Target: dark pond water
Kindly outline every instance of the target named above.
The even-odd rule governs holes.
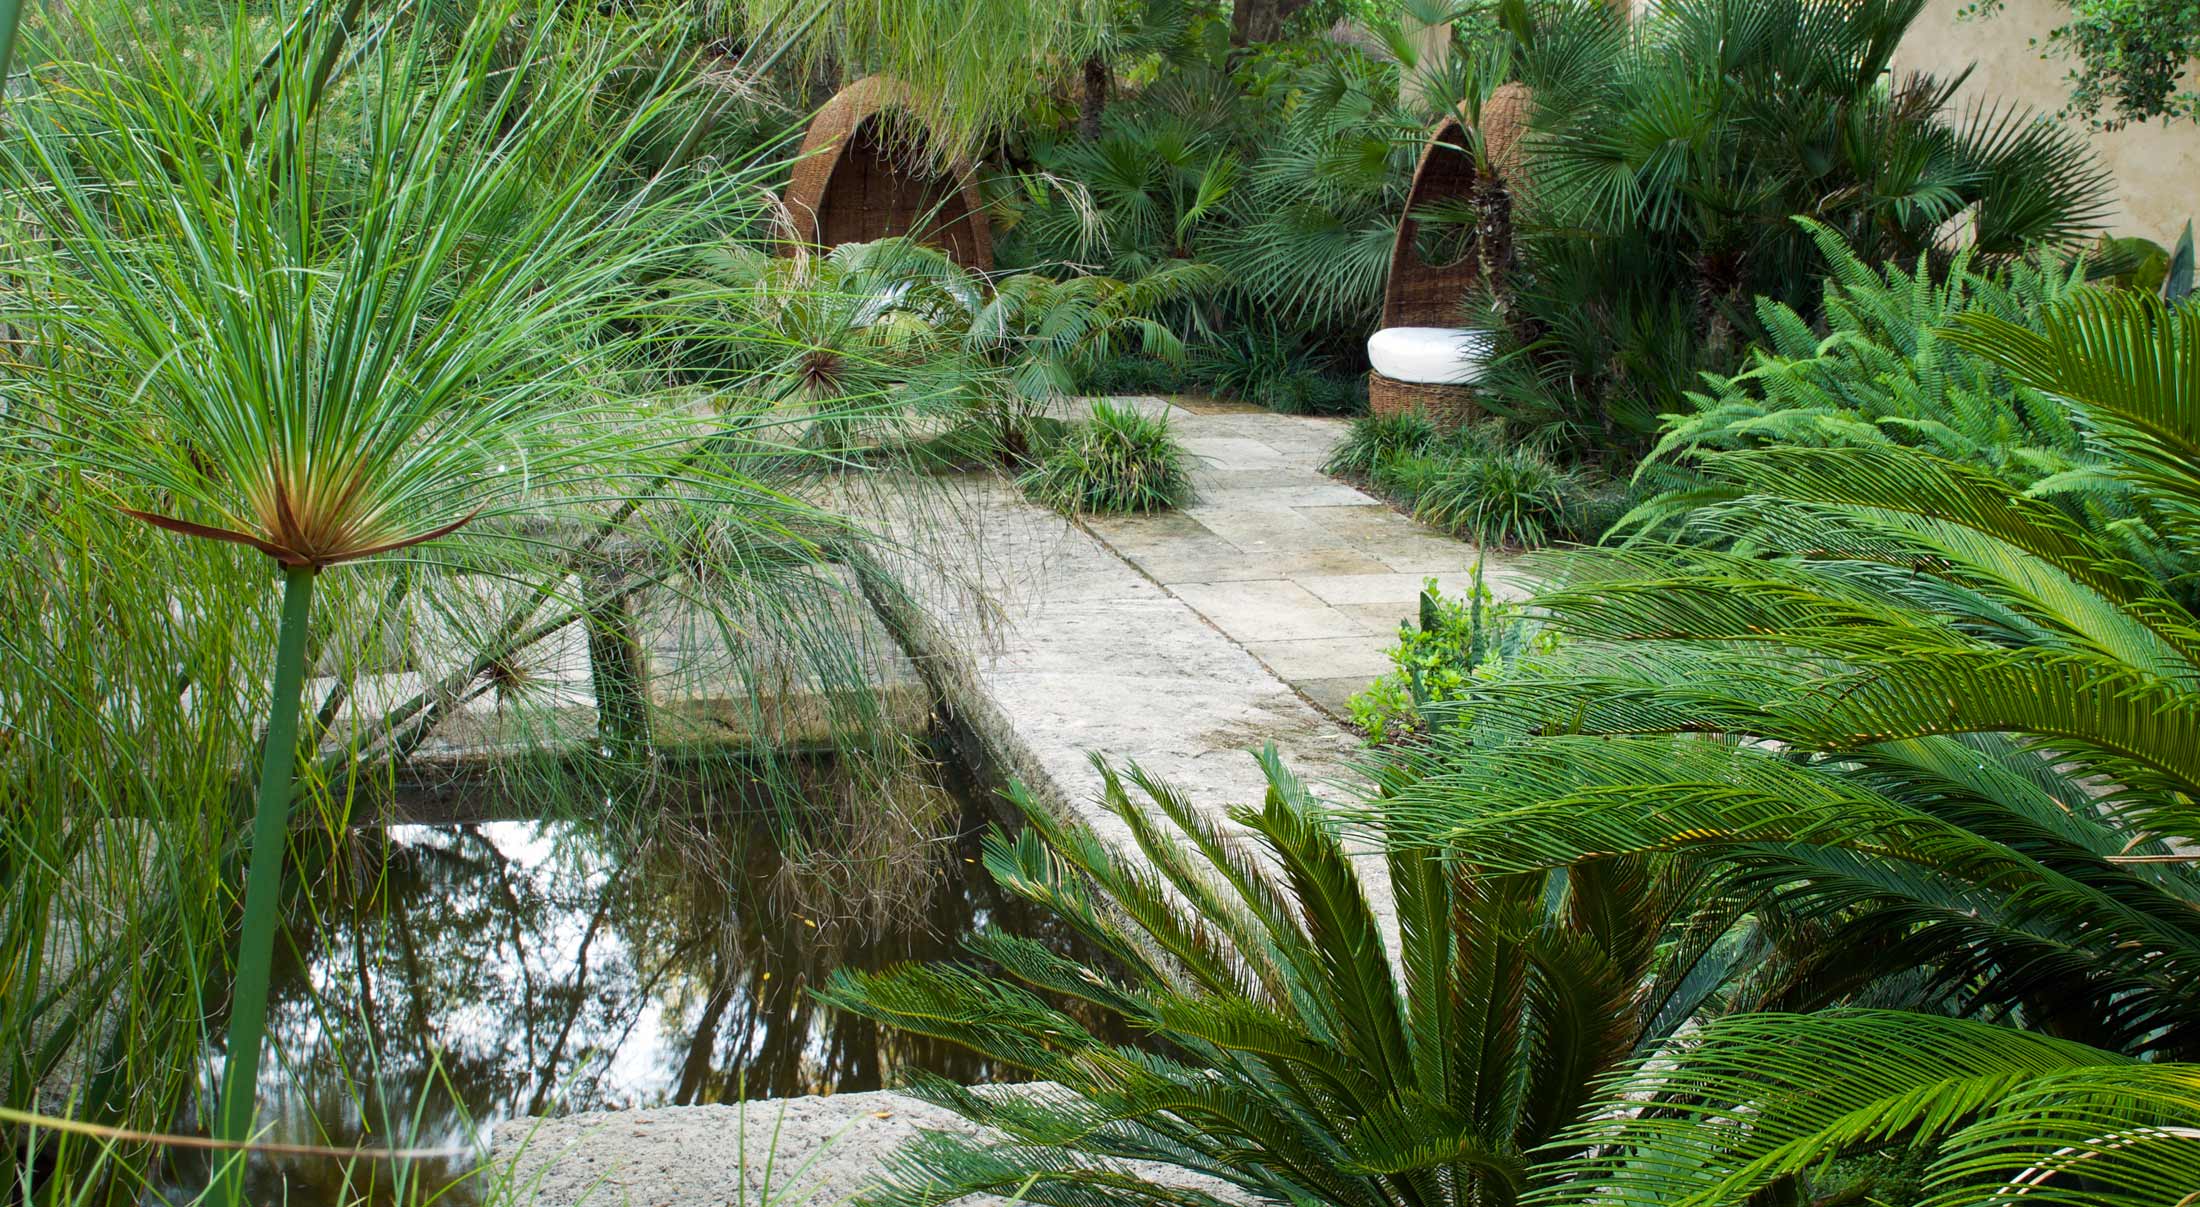
[[[261,1082],[262,1121],[275,1140],[336,1146],[468,1146],[507,1117],[882,1088],[921,1068],[969,1084],[1017,1077],[953,1046],[891,1033],[820,1007],[808,993],[834,969],[961,956],[961,938],[991,924],[1078,950],[1021,902],[1001,895],[978,863],[980,836],[1002,813],[960,774],[942,773],[894,788],[892,801],[850,802],[846,784],[820,787],[864,833],[846,837],[842,856],[803,856],[771,819],[705,799],[655,811],[649,825],[513,820],[393,825],[356,832],[351,871],[293,922],[274,990],[270,1065]],[[331,1205],[344,1198],[342,1169],[326,1159],[255,1158],[249,1189],[254,1201]],[[473,1164],[460,1158],[414,1166],[425,1188],[443,1185]],[[370,1199],[417,1198],[382,1185]]]

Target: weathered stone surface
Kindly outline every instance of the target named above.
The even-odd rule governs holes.
[[[699,1207],[772,1201],[787,1207],[842,1202],[880,1173],[885,1155],[925,1130],[973,1131],[954,1113],[890,1092],[785,1099],[739,1106],[717,1105],[590,1113],[560,1118],[511,1120],[496,1127],[492,1144],[500,1159],[512,1161],[512,1177],[541,1205],[589,1203],[594,1207]]]
[[[1383,670],[1398,620],[1413,615],[1424,572],[1438,574],[1445,589],[1463,591],[1477,552],[1318,472],[1344,427],[1341,421],[1272,415],[1236,404],[1117,400],[1169,418],[1189,445],[1210,458],[1200,469],[1201,503],[1177,514],[1068,521],[1025,503],[1001,481],[979,475],[923,487],[937,495],[879,500],[878,519],[911,555],[898,560],[901,584],[917,603],[893,615],[911,652],[1001,767],[1051,806],[1123,844],[1126,830],[1095,803],[1100,781],[1087,752],[1142,765],[1212,812],[1260,798],[1266,784],[1249,752],[1271,741],[1300,776],[1328,792],[1356,783],[1357,739],[1330,715]],[[783,1100],[732,1106],[603,1113],[500,1125],[494,1143],[546,1207],[591,1201],[664,1207],[748,1201],[758,1190],[758,1156],[778,1128],[777,1170],[803,1169],[789,1204],[842,1200],[877,1172],[886,1153],[924,1128],[965,1129],[958,1117],[892,1093]],[[1394,916],[1377,853],[1358,854],[1380,917]],[[738,1152],[746,1134],[752,1174],[744,1181]]]
[[[1295,579],[1309,591],[1330,605],[1402,604],[1417,608],[1421,591],[1429,578],[1434,578],[1441,593],[1448,597],[1465,598],[1472,589],[1474,576],[1470,570],[1435,574],[1391,573],[1362,575],[1302,576]],[[1526,593],[1523,580],[1516,574],[1502,569],[1492,569],[1485,572],[1484,585],[1498,598],[1523,598]]]
[[[1258,580],[1239,582],[1176,584],[1172,588],[1180,598],[1228,635],[1243,644],[1331,637],[1366,637],[1368,632],[1350,617],[1330,607],[1297,583],[1287,580]]]
[[[703,607],[675,586],[637,597],[630,620],[641,673],[649,685],[653,740],[664,745],[821,746],[868,725],[904,732],[924,730],[935,704],[931,688],[879,619],[850,574],[836,566],[809,572],[816,586],[806,624],[835,635],[829,653],[786,641],[777,625]],[[528,647],[503,670],[497,684],[481,683],[420,746],[415,760],[431,764],[469,764],[548,744],[594,744],[599,738],[597,695],[584,624],[575,623]],[[342,681],[346,689],[334,717],[336,740],[372,739],[382,718],[433,685],[451,667],[465,665],[489,634],[450,622],[458,610],[445,602],[407,614],[405,641],[345,675],[326,673],[307,682],[306,699],[317,708]],[[483,616],[502,617],[518,588],[491,591],[485,582],[473,601]],[[579,588],[544,609],[575,607]]]
[[[749,1104],[662,1108],[508,1122],[495,1129],[496,1151],[511,1155],[516,1179],[541,1204],[587,1203],[592,1207],[723,1207],[767,1202],[777,1207],[809,1207],[843,1203],[882,1172],[885,1156],[926,1131],[976,1134],[978,1130],[948,1110],[901,1094],[889,1091],[773,1100]],[[1226,1183],[1151,1166],[1151,1175],[1228,1199],[1234,1197]],[[1047,1085],[998,1086],[997,1093],[1046,1094]],[[968,1201],[977,1207],[1006,1201],[984,1197]]]
[[[1470,587],[1478,549],[1416,522],[1353,487],[1324,475],[1320,469],[1349,426],[1340,419],[1269,414],[1240,404],[1148,399],[1128,404],[1168,418],[1180,440],[1206,457],[1194,474],[1199,499],[1181,511],[1153,517],[1091,517],[1082,523],[1117,553],[1252,652],[1306,698],[1342,718],[1344,700],[1389,667],[1381,653],[1394,639],[1399,621],[1414,618],[1424,578],[1434,575],[1445,592],[1462,596]],[[1484,562],[1488,583],[1500,598],[1525,594],[1522,579],[1504,559],[1492,556]]]
[[[1382,642],[1363,636],[1249,643],[1247,648],[1269,669],[1288,682],[1301,685],[1304,681],[1357,677],[1362,684],[1393,669]]]

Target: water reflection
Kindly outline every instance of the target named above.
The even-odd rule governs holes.
[[[920,1068],[971,1084],[1015,1076],[960,1048],[898,1034],[822,1009],[807,994],[834,968],[961,956],[960,939],[987,924],[1046,939],[1046,925],[1019,902],[1001,897],[978,864],[978,837],[994,815],[965,791],[896,815],[922,819],[927,833],[892,836],[856,861],[797,856],[755,815],[719,815],[708,807],[638,832],[578,821],[497,821],[451,825],[398,825],[359,833],[357,859],[370,871],[314,903],[289,929],[290,961],[277,969],[270,1037],[281,1049],[262,1081],[263,1120],[273,1139],[333,1145],[468,1145],[510,1116],[881,1088]],[[326,1161],[254,1160],[253,1199],[332,1204],[341,1197],[342,1171]],[[455,1160],[416,1171],[431,1186],[443,1184],[469,1163]],[[374,1199],[410,1197],[384,1185]]]

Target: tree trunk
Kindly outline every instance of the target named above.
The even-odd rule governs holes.
[[[1233,0],[1231,45],[1236,49],[1259,43],[1272,42],[1280,39],[1285,22],[1311,0]]]
[[[1080,99],[1080,132],[1086,139],[1097,139],[1100,134],[1103,113],[1108,102],[1110,87],[1110,71],[1098,54],[1087,58],[1083,66],[1083,87]]]
[[[1514,251],[1511,192],[1500,177],[1485,171],[1477,179],[1472,197],[1476,214],[1475,247],[1480,278],[1506,324],[1518,337],[1525,334],[1517,324],[1517,315],[1508,290],[1508,278],[1514,263]]]

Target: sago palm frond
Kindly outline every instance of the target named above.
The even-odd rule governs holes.
[[[823,996],[882,1023],[967,1044],[1052,1084],[1040,1093],[977,1091],[926,1081],[916,1091],[1006,1136],[1007,1142],[937,1137],[900,1155],[875,1203],[919,1203],[1020,1187],[1031,1202],[1079,1204],[1101,1189],[1126,1202],[1202,1203],[1214,1181],[1252,1201],[1417,1204],[1510,1201],[1536,1182],[1533,1151],[1577,1117],[1598,1078],[1725,992],[1740,969],[1723,937],[1737,922],[1717,881],[1654,859],[1616,859],[1559,875],[1481,876],[1422,847],[1393,847],[1385,865],[1398,916],[1394,935],[1373,908],[1363,878],[1370,873],[1270,751],[1267,802],[1216,817],[1133,768],[1126,777],[1103,765],[1104,801],[1127,830],[1124,851],[1022,799],[1025,831],[987,842],[987,867],[1005,888],[1042,906],[1107,958],[1090,964],[1067,960],[1036,941],[985,933],[970,948],[985,963],[840,974]],[[1136,1047],[1102,1041],[1101,1018],[1149,1037]]]
[[[1950,346],[2029,393],[2040,431],[2070,430],[2093,473],[2147,501],[2158,533],[2138,560],[2124,534],[2018,463],[1959,460],[1928,444],[1864,437],[1700,455],[1709,490],[1671,502],[1697,548],[1649,543],[1547,559],[1538,610],[1562,639],[1557,653],[1472,690],[1430,744],[1395,766],[1370,810],[1391,831],[1440,841],[1497,871],[1519,875],[1632,853],[1690,857],[1720,869],[1772,919],[1819,927],[1825,961],[1766,1000],[1799,1006],[1863,1000],[1899,982],[1933,1007],[1957,1010],[2134,1055],[2184,1060],[2200,1049],[2200,930],[2193,856],[2200,788],[2200,624],[2174,587],[2192,565],[2174,513],[2200,473],[2185,455],[2200,379],[2190,368],[2191,321],[2156,304],[2075,292],[2013,318],[1965,315],[1949,330],[1857,329],[1871,356],[1912,376]],[[1851,275],[1860,300],[1884,296],[1886,281]]]
[[[1567,1143],[1588,1154],[1564,1159],[1560,1183],[1531,1202],[1686,1207],[1749,1203],[1833,1158],[1878,1147],[1924,1148],[1921,1207],[1966,1207],[2042,1203],[2089,1207],[2186,1201],[2200,1182],[2200,1065],[2140,1063],[2113,1053],[1972,1020],[1894,1012],[1738,1015],[1712,1023],[1603,1087],[1591,1119],[1568,1134]]]

